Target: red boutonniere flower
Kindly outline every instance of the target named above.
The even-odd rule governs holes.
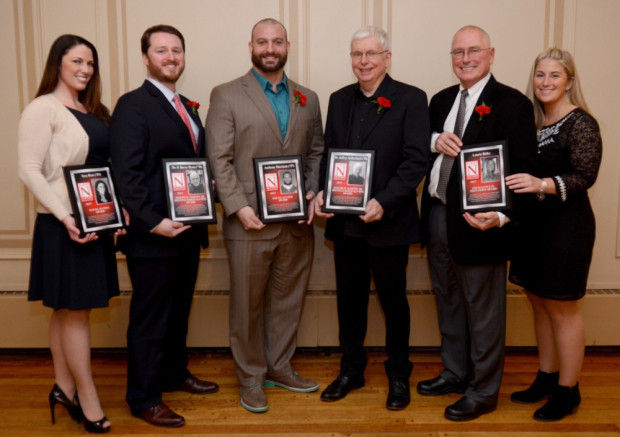
[[[306,105],[307,101],[307,96],[302,93],[299,91],[294,91],[295,104],[298,105],[302,106],[302,107]]]
[[[391,107],[391,101],[388,99],[384,97],[379,96],[377,99],[372,101],[372,102],[377,104],[378,106],[377,110],[377,114],[381,113],[383,109],[387,109]]]
[[[189,107],[194,115],[197,115],[197,112],[200,106],[200,104],[196,101],[187,101],[186,105]]]
[[[475,107],[474,110],[479,116],[479,121],[481,121],[482,120],[484,115],[492,113],[491,112],[491,107],[486,105],[483,101],[482,104]]]

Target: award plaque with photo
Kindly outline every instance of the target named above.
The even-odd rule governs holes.
[[[461,175],[460,193],[461,197],[461,208],[463,212],[475,213],[485,211],[503,211],[511,209],[511,193],[505,183],[505,178],[508,173],[507,145],[505,141],[480,144],[464,145],[458,157]]]
[[[77,166],[68,166],[63,168],[65,178],[76,223],[82,234],[93,232],[113,231],[125,227],[124,216],[119,202],[111,169],[109,165],[79,165]]]
[[[291,156],[254,158],[255,177],[256,181],[259,219],[264,223],[279,222],[294,220],[306,220],[308,215],[302,171],[302,160],[300,155]]]
[[[374,150],[332,149],[328,149],[327,166],[324,197],[323,211],[333,213],[364,214],[370,196],[374,159]]]
[[[169,219],[186,224],[209,223],[216,223],[217,219],[214,206],[214,196],[211,173],[206,158],[188,158],[184,159],[162,159],[163,166]]]

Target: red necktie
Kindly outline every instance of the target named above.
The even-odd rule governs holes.
[[[177,111],[178,112],[189,131],[194,150],[197,155],[198,152],[197,143],[193,129],[191,125],[189,117],[178,95],[175,94],[173,100],[175,103]]]

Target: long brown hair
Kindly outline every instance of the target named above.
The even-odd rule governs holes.
[[[536,69],[541,61],[547,59],[557,61],[563,68],[566,73],[569,80],[572,80],[572,85],[566,94],[570,103],[581,108],[588,113],[590,112],[584,98],[574,60],[572,56],[568,51],[560,49],[556,47],[551,47],[540,53],[536,58],[533,65],[528,83],[526,94],[533,102],[536,126],[539,130],[544,123],[544,119],[545,115],[543,106],[538,100],[535,95],[533,81],[536,73]]]
[[[78,93],[78,99],[85,107],[88,112],[93,114],[103,121],[107,125],[110,119],[110,114],[108,109],[101,101],[101,81],[99,73],[98,55],[96,49],[92,43],[78,35],[66,34],[57,38],[52,45],[49,52],[41,81],[35,97],[53,92],[58,84],[60,74],[60,70],[63,56],[72,48],[78,45],[84,45],[90,49],[93,55],[94,65],[94,71],[85,89]]]

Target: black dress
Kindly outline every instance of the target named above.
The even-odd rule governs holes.
[[[510,267],[510,281],[541,297],[558,300],[576,300],[584,296],[595,236],[595,221],[586,190],[595,182],[601,161],[602,145],[598,124],[595,119],[578,107],[556,123],[542,128],[538,133],[538,177],[552,177],[558,195],[547,195],[543,201],[528,202],[528,207],[518,218],[516,248]]]
[[[38,214],[34,229],[28,301],[42,300],[44,305],[56,309],[67,309],[76,310],[106,307],[110,298],[119,294],[116,258],[112,235],[100,234],[98,240],[84,244],[80,244],[72,241],[64,225],[53,214]],[[86,164],[104,164],[108,162],[109,154],[108,128],[95,116],[70,109],[89,136],[89,152],[86,160]]]

